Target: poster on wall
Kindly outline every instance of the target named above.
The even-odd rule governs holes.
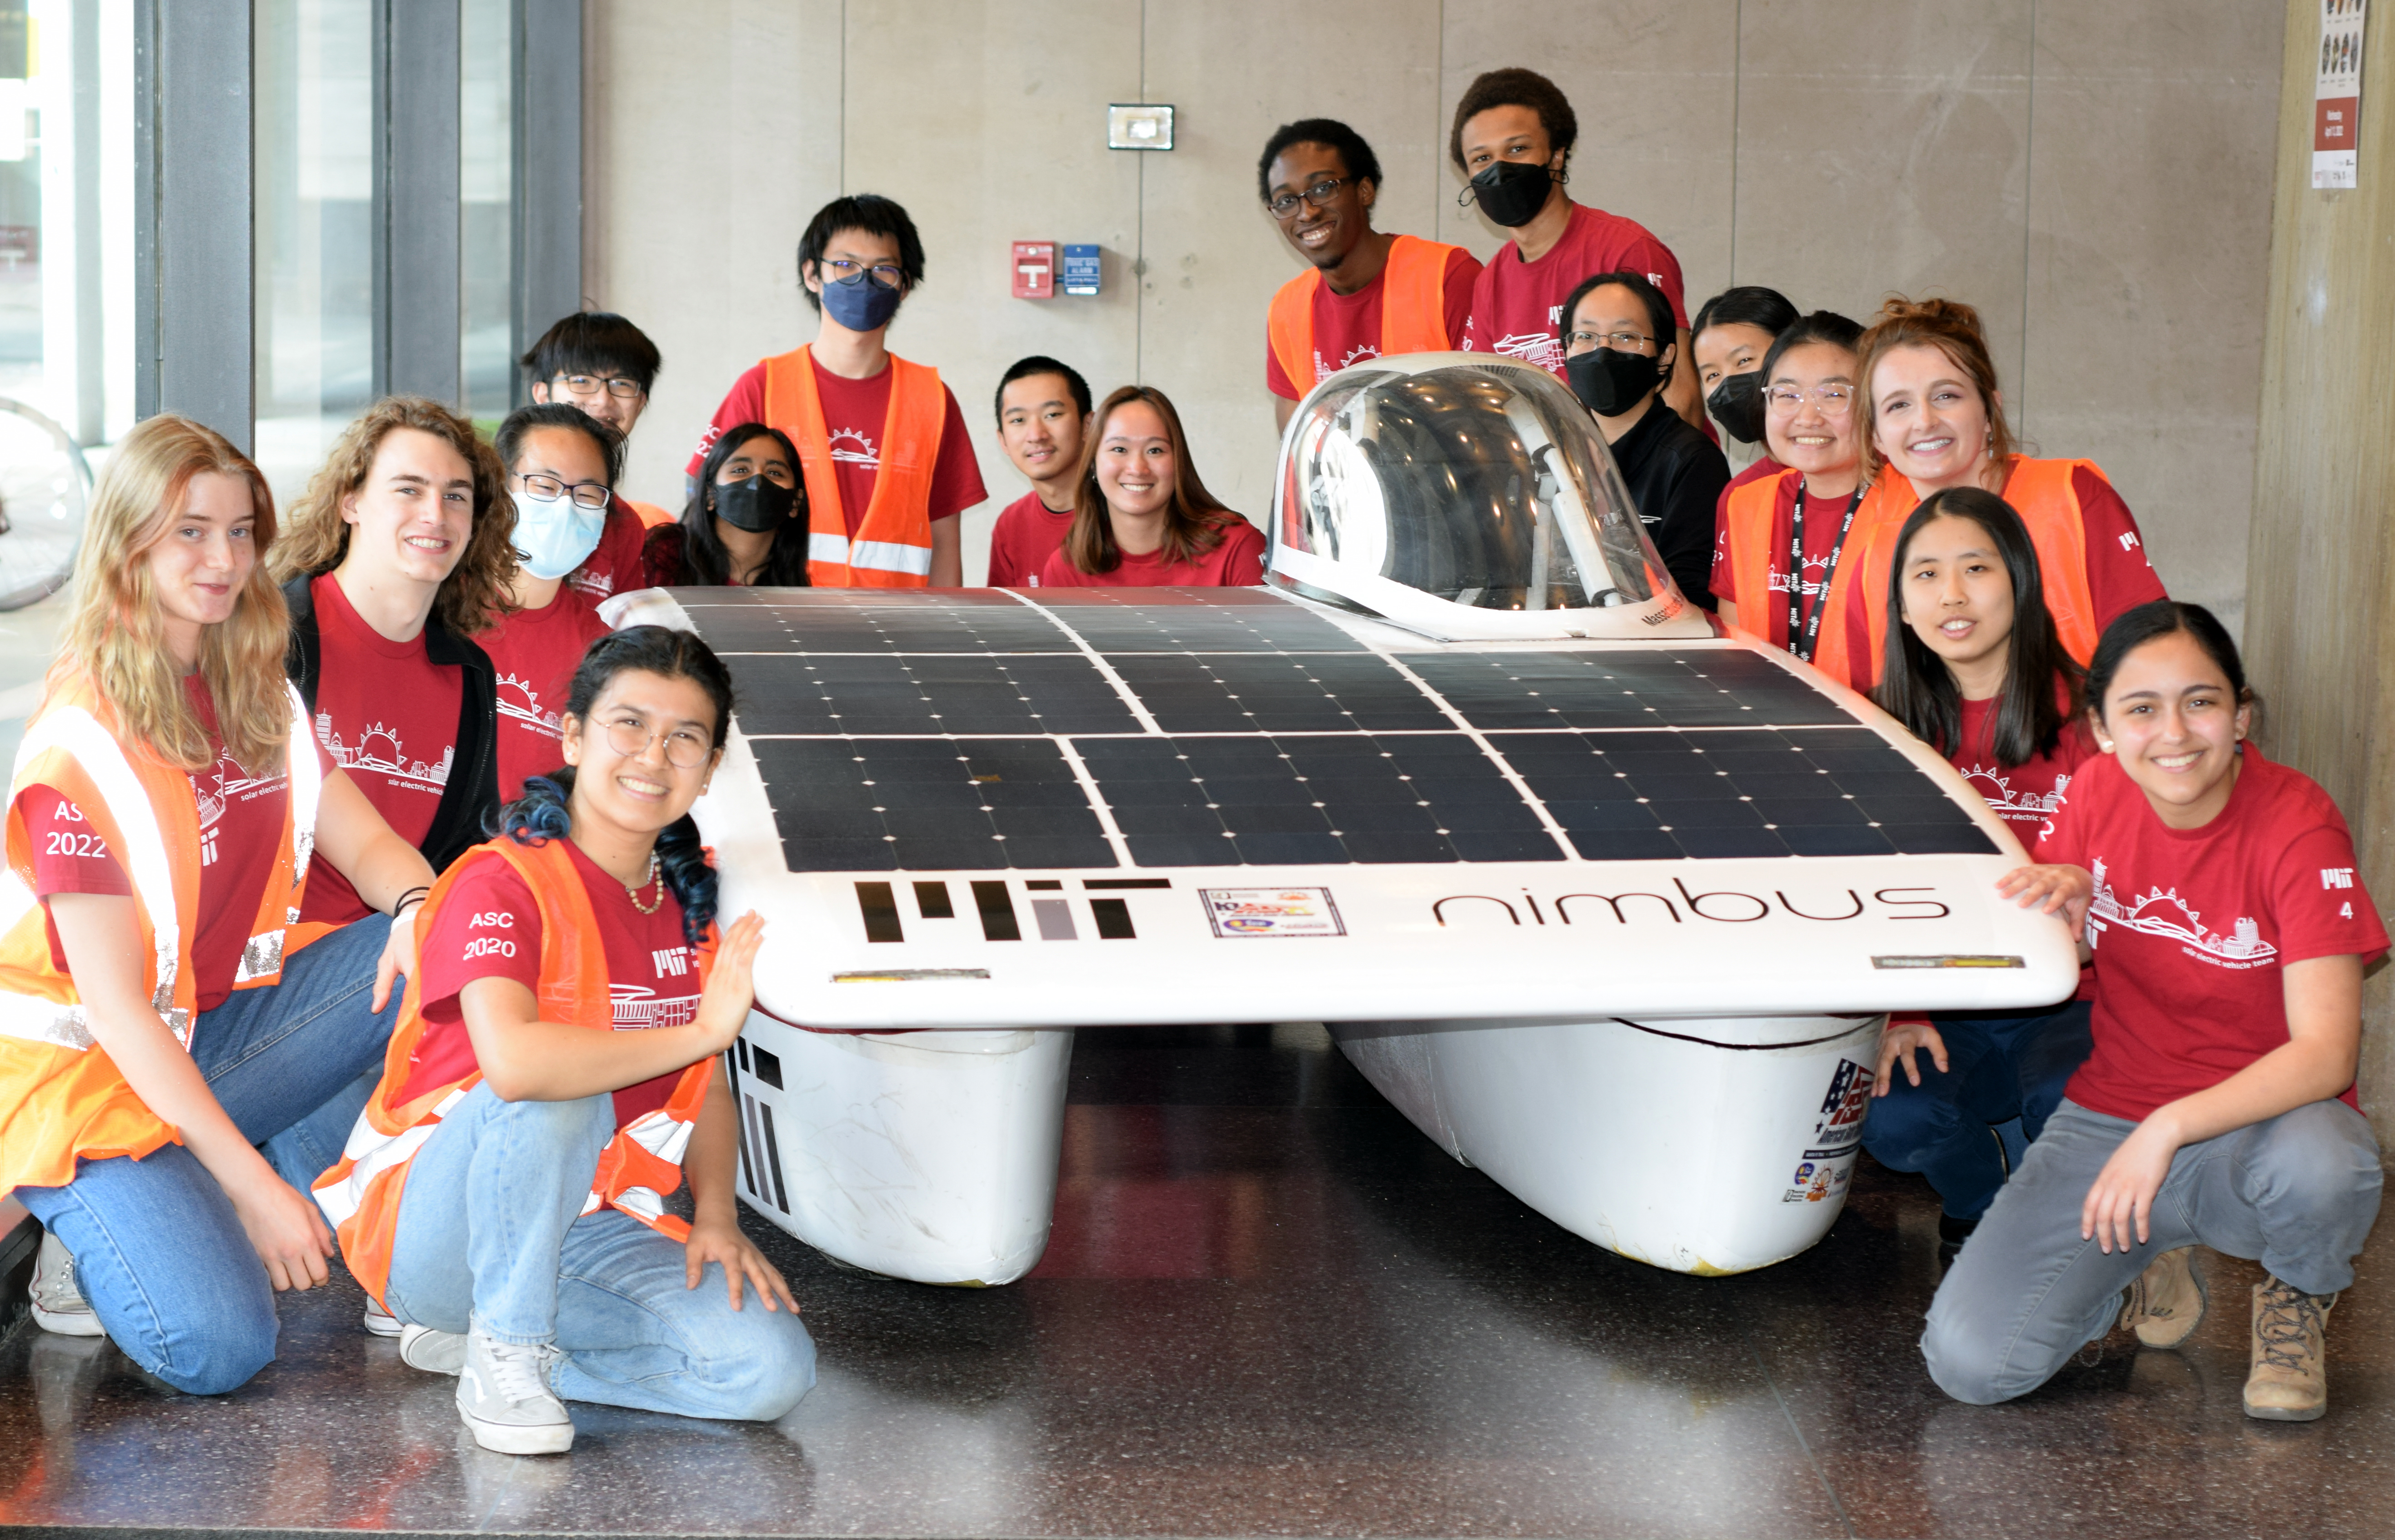
[[[2365,0],[2322,0],[2323,23],[2315,92],[2315,123],[2311,184],[2317,190],[2350,189],[2357,186],[2357,160]]]

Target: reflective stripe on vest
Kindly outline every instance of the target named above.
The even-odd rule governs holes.
[[[2083,666],[2090,661],[2100,633],[2086,565],[2084,517],[2074,484],[2074,473],[2084,468],[2102,479],[2101,469],[2086,460],[2018,458],[2014,460],[2002,495],[2022,519],[2038,556],[2045,603],[2065,650]],[[1887,510],[1875,523],[1859,576],[1871,599],[1863,611],[1871,653],[1857,671],[1857,690],[1875,687],[1886,651],[1888,595],[1896,545],[1903,524],[1919,501],[1909,480],[1891,469],[1886,470],[1866,502],[1885,496]]]
[[[764,422],[788,434],[799,450],[809,503],[809,578],[814,586],[922,586],[929,577],[932,547],[931,490],[946,416],[946,398],[936,370],[892,355],[890,402],[881,432],[874,487],[852,540],[841,497],[810,348],[764,360]]]
[[[1380,346],[1382,355],[1449,349],[1456,340],[1448,336],[1445,310],[1445,273],[1454,247],[1407,235],[1395,236],[1381,280],[1383,286]],[[1268,343],[1284,374],[1302,398],[1318,380],[1315,355],[1314,300],[1323,282],[1318,269],[1310,268],[1277,290],[1267,313]]]
[[[339,1163],[317,1180],[313,1191],[334,1225],[350,1270],[378,1299],[387,1283],[407,1165],[438,1126],[483,1078],[478,1069],[395,1107],[391,1100],[415,1073],[414,1057],[426,1031],[419,983],[411,978],[387,1053],[383,1076],[351,1133]],[[542,1017],[594,1030],[614,1030],[613,991],[590,901],[561,840],[523,847],[503,836],[468,852],[494,851],[523,878],[538,909],[542,933],[536,996]],[[667,1103],[617,1131],[602,1152],[581,1214],[609,1205],[677,1240],[687,1239],[687,1224],[665,1211],[663,1196],[681,1186],[680,1167],[716,1066],[711,1055],[683,1070]],[[444,872],[415,915],[419,948],[468,862],[464,857]],[[716,940],[712,934],[697,951],[701,987],[711,973]]]
[[[235,975],[236,989],[279,974],[283,964],[287,928],[299,922],[306,874],[311,862],[323,778],[305,705],[296,687],[286,682],[286,692],[294,713],[294,732],[287,757],[287,786],[293,832],[292,877],[283,924],[253,935],[246,943]]]

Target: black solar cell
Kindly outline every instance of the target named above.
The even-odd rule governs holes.
[[[1057,744],[1051,740],[859,739],[765,739],[751,742],[782,839],[787,863],[792,871],[978,870],[1054,867],[1114,867],[1119,862]]]

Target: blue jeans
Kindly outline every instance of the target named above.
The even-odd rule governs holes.
[[[1915,1053],[1923,1082],[1916,1087],[1906,1078],[1900,1060],[1893,1066],[1891,1090],[1870,1103],[1861,1144],[1873,1159],[1894,1170],[1925,1174],[1952,1218],[1972,1222],[1984,1215],[2005,1179],[2007,1165],[2018,1166],[2027,1143],[2034,1139],[2063,1096],[2065,1085],[2091,1050],[2089,1001],[2076,1001],[2027,1017],[1974,1012],[1933,1018],[1948,1051],[1949,1070],[1941,1073],[1925,1051]]]
[[[271,1284],[226,1193],[189,1150],[170,1143],[146,1157],[80,1161],[73,1182],[60,1188],[18,1188],[18,1198],[75,1256],[78,1284],[111,1338],[141,1368],[190,1394],[221,1394],[244,1384],[274,1357],[277,1325]],[[390,921],[377,915],[329,934],[290,957],[277,984],[242,991],[196,1019],[191,1045],[193,1060],[237,1129],[262,1148],[280,1176],[300,1190],[335,1161],[376,1080],[402,1002],[399,987],[379,1014],[367,1008]]]
[[[600,1155],[616,1129],[613,1099],[608,1094],[567,1101],[505,1101],[483,1083],[455,1107],[412,1160],[405,1178],[384,1304],[402,1321],[462,1335],[474,1326],[502,1342],[557,1345],[565,1355],[552,1373],[552,1389],[564,1399],[709,1418],[771,1421],[788,1412],[814,1382],[814,1349],[805,1327],[787,1308],[768,1311],[744,1281],[744,1306],[732,1310],[722,1267],[711,1263],[695,1290],[686,1287],[685,1247],[613,1208],[582,1215]]]
[[[2328,1099],[2177,1150],[2150,1210],[2149,1243],[2107,1253],[2080,1234],[2082,1204],[2106,1163],[2138,1125],[2064,1101],[1942,1282],[1928,1312],[1922,1348],[1931,1377],[1952,1397],[1977,1405],[2020,1396],[2049,1379],[2085,1342],[2103,1336],[2119,1313],[2122,1291],[2164,1252],[2196,1244],[2261,1263],[2271,1275],[2309,1295],[2334,1295],[2353,1283],[2353,1264],[2377,1216],[2383,1184],[2378,1146],[2364,1117],[2341,1101]]]

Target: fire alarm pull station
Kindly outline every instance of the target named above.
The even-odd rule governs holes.
[[[1031,299],[1050,299],[1055,295],[1056,248],[1053,242],[1014,242],[1012,245],[1012,297]]]

